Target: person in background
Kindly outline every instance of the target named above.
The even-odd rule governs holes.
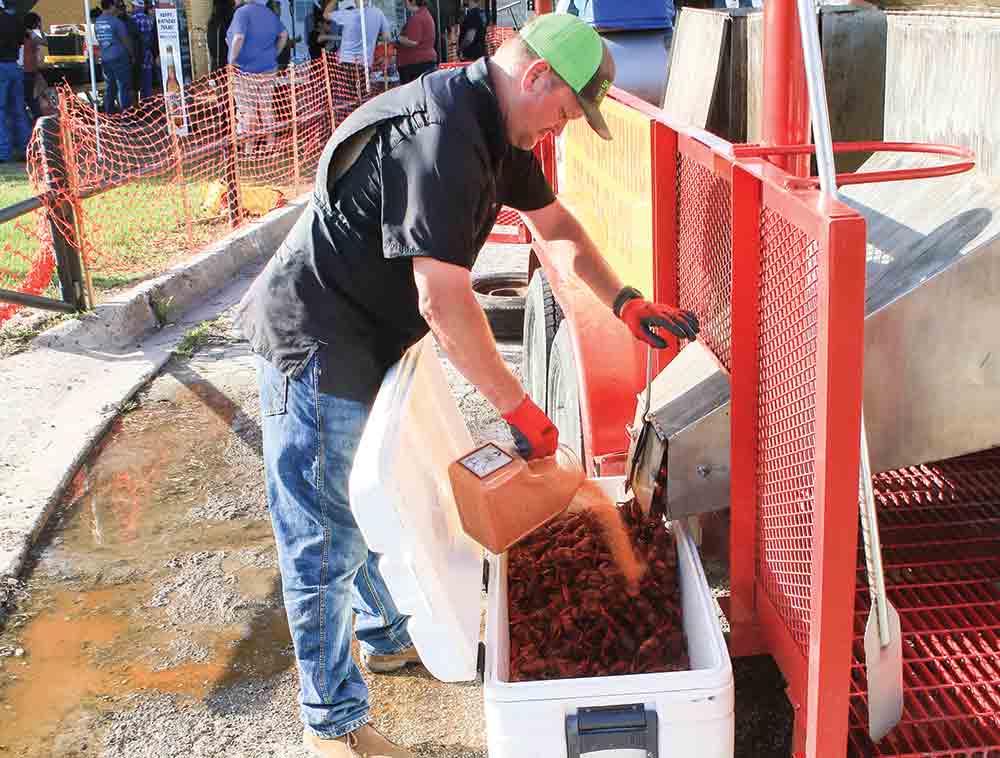
[[[319,58],[325,51],[331,54],[336,53],[340,36],[334,32],[333,23],[325,19],[320,15],[310,35],[310,56],[313,58]]]
[[[42,18],[36,13],[31,12],[25,15],[24,19],[25,33],[22,64],[24,77],[24,97],[33,120],[42,116],[39,98],[46,87],[46,82],[40,70],[44,63],[46,42],[42,29]]]
[[[10,12],[6,9],[6,3],[0,0],[0,161],[22,160],[30,135],[30,126],[24,100],[23,74],[18,64],[18,55],[25,36],[23,24]]]
[[[310,25],[308,40],[309,53],[311,60],[321,57],[324,51],[335,54],[340,37],[339,33],[332,23],[324,17],[324,9],[318,0],[314,0]]]
[[[485,41],[486,37],[486,14],[480,6],[480,0],[470,0],[461,24],[459,36],[459,52],[461,60],[470,61],[475,60],[486,55]]]
[[[132,0],[132,9],[131,20],[137,32],[137,44],[134,49],[137,62],[137,70],[138,74],[136,88],[140,99],[145,100],[152,96],[153,75],[155,51],[157,45],[153,21],[147,13],[145,5],[146,0]]]
[[[101,0],[102,12],[94,24],[95,35],[100,49],[102,69],[105,81],[104,105],[105,112],[110,115],[123,111],[131,106],[132,82],[131,70],[132,44],[126,25],[118,16],[118,11],[115,0]]]
[[[434,21],[427,7],[427,0],[406,0],[407,9],[412,14],[406,23],[398,40],[397,64],[401,85],[417,79],[421,74],[436,69],[437,55],[434,46],[436,32]]]
[[[333,11],[334,0],[327,7],[325,17],[342,27],[339,61],[343,63],[371,66],[374,57],[376,41],[388,41],[391,30],[389,23],[382,10],[368,3],[364,6],[366,39],[362,41],[361,11],[357,7],[356,0],[340,0],[338,9]],[[367,62],[365,58],[365,49],[367,49]]]
[[[267,6],[267,0],[251,0],[237,7],[227,34],[228,62],[244,74],[252,74],[258,76],[236,76],[234,80],[234,93],[237,111],[237,130],[240,135],[266,135],[267,150],[273,150],[275,122],[273,108],[275,81],[279,55],[287,43],[288,34],[279,18]],[[247,153],[252,152],[256,140],[252,137],[244,142]]]
[[[356,0],[340,0],[338,10],[332,10],[336,0],[331,0],[324,15],[329,20],[341,27],[341,38],[338,59],[354,83],[355,92],[362,101],[374,91],[370,89],[366,90],[366,81],[365,70],[370,69],[374,58],[376,41],[388,41],[390,26],[383,12],[378,8],[366,3],[364,7],[364,40],[362,33],[361,10],[357,8]]]
[[[131,44],[130,52],[131,60],[131,103],[138,102],[138,88],[140,77],[142,50],[142,41],[140,33],[136,24],[129,12],[131,5],[131,0],[116,0],[116,8],[118,17],[126,27]]]
[[[212,12],[207,25],[207,39],[210,58],[211,71],[215,71],[225,67],[228,62],[228,46],[226,37],[234,12],[231,0],[214,0]]]
[[[294,45],[298,42],[298,38],[291,38],[286,44],[282,50],[278,53],[277,60],[278,69],[283,70],[288,67],[291,61],[291,56]],[[267,6],[280,21],[281,17],[281,6],[279,0],[268,0]]]

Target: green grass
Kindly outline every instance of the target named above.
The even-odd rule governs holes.
[[[85,232],[99,253],[91,264],[91,276],[95,289],[106,290],[123,287],[159,274],[175,263],[228,232],[225,220],[212,216],[200,208],[207,183],[191,184],[182,189],[171,180],[164,178],[133,182],[84,201]],[[190,239],[186,220],[188,214],[192,219]]]
[[[203,321],[186,333],[179,344],[173,351],[174,356],[185,358],[190,358],[205,345],[214,342],[224,341],[226,334],[226,320],[220,317],[215,319]]]
[[[229,229],[224,220],[200,208],[208,182],[190,184],[183,190],[169,177],[134,182],[83,201],[84,233],[98,253],[90,263],[91,280],[96,291],[107,291],[121,288],[155,276],[226,233]],[[17,221],[0,224],[0,286],[16,288],[19,279],[28,271],[40,245],[34,234],[36,218],[27,214]],[[0,164],[0,208],[33,196],[34,191],[21,164]],[[190,238],[185,218],[190,214],[192,221]],[[47,294],[58,296],[53,276],[53,285]]]
[[[37,241],[25,230],[32,228],[33,219],[29,216],[22,216],[19,222],[0,223],[0,287],[11,285],[10,276],[15,278],[29,271],[30,261],[37,249]],[[0,207],[5,207],[29,198],[34,194],[23,164],[15,163],[0,164]]]

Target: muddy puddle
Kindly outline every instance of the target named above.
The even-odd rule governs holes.
[[[201,701],[249,680],[273,677],[294,667],[265,502],[255,395],[247,383],[224,391],[185,366],[175,366],[142,396],[139,407],[119,418],[77,476],[38,546],[28,573],[27,593],[8,618],[0,640],[0,755],[27,757],[107,755],[101,729],[138,700],[162,695],[173,705]]]

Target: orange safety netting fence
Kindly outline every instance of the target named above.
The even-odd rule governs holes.
[[[28,176],[44,207],[0,226],[0,289],[58,297],[53,235],[64,238],[79,251],[95,290],[107,292],[157,274],[228,234],[232,228],[265,213],[308,189],[314,179],[319,155],[336,125],[360,105],[398,82],[393,46],[379,46],[368,77],[360,65],[339,63],[331,54],[266,75],[247,74],[228,68],[199,79],[182,89],[151,97],[120,115],[95,114],[94,106],[67,89],[60,91],[58,133],[48,141],[57,143],[56,157],[42,147],[42,135],[37,128],[28,153]],[[513,31],[491,30],[488,38],[491,52]],[[0,324],[20,306],[0,302]]]

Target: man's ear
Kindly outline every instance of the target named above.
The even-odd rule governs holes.
[[[539,58],[534,60],[524,71],[520,80],[520,88],[522,92],[536,92],[539,86],[540,80],[551,71],[551,67],[549,63],[543,59]]]

